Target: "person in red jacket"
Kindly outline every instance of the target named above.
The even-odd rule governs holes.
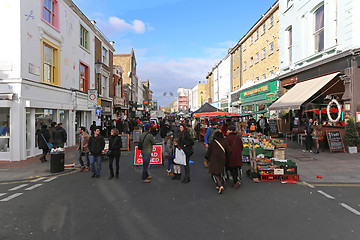
[[[229,159],[228,163],[226,167],[230,172],[232,176],[234,182],[233,185],[234,188],[238,188],[241,184],[241,181],[239,177],[239,173],[242,166],[243,165],[242,160],[242,156],[243,144],[241,136],[240,136],[236,133],[236,129],[235,126],[231,125],[227,128],[227,135],[226,140],[230,148],[230,152]]]
[[[231,119],[229,118],[227,119],[226,120],[222,127],[221,126],[221,131],[225,137],[227,134],[227,129],[231,124]]]

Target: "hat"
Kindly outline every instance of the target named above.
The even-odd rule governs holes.
[[[172,133],[174,132],[170,131],[166,134],[166,136],[170,136],[174,134]]]
[[[212,126],[219,125],[218,121],[212,121]]]

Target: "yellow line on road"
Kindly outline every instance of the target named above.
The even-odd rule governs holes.
[[[31,179],[16,181],[0,182],[0,185],[17,184],[22,183],[27,183],[34,180],[35,179],[37,178],[29,178]],[[55,175],[42,177],[45,178],[42,180],[45,180],[52,177],[59,177],[64,176],[75,173],[80,171],[80,169],[72,171],[66,173]]]
[[[321,184],[323,183],[317,184],[319,183],[310,183],[306,184],[301,182],[296,183],[299,185],[309,186],[307,185],[309,184],[315,187],[360,187],[360,184],[347,184],[327,183]]]

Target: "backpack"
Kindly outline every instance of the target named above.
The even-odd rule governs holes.
[[[139,141],[138,145],[138,149],[141,150],[143,150],[143,145],[147,135],[150,133],[148,132],[145,136],[142,141]]]

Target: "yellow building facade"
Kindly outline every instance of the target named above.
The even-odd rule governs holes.
[[[238,44],[230,50],[232,64],[231,78],[232,76],[232,86],[231,91],[235,91],[239,89],[242,85],[241,80],[241,46],[239,42]]]
[[[277,74],[279,63],[279,49],[278,45],[279,33],[279,2],[277,1],[258,21],[239,42],[241,50],[241,64],[240,83],[233,76],[233,92],[240,88],[234,89],[234,87],[241,86],[249,80],[261,80],[271,78]],[[234,69],[236,61],[233,61],[233,74],[235,69]],[[236,51],[234,51],[234,56],[236,55]],[[236,56],[234,60],[237,60]]]
[[[212,102],[213,97],[214,93],[214,89],[213,72],[212,70],[211,73],[210,71],[206,77],[206,94],[207,92],[206,101],[208,102]]]

